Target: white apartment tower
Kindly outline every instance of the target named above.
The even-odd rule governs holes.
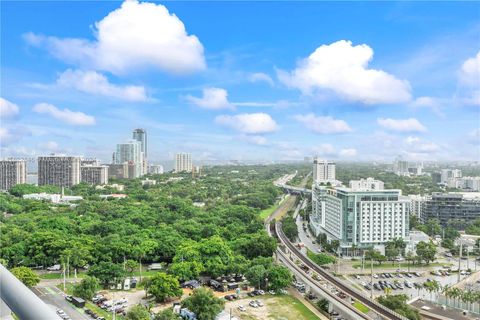
[[[335,163],[327,160],[323,160],[318,158],[314,158],[313,163],[313,182],[316,183],[326,183],[330,182],[331,183],[335,182],[336,177],[335,174]]]
[[[141,176],[145,173],[143,172],[144,164],[143,153],[141,150],[141,142],[131,139],[133,140],[127,140],[125,143],[117,144],[116,152],[114,158],[116,164],[122,164],[127,163],[133,170],[132,174],[128,174],[130,178],[136,178]]]
[[[60,187],[70,187],[81,182],[81,175],[80,170],[81,158],[73,156],[42,156],[38,158],[38,185],[52,185]]]
[[[187,153],[177,153],[175,156],[175,172],[191,172],[193,167],[192,165],[192,161],[191,154]]]
[[[27,174],[26,169],[26,160],[17,160],[11,159],[13,160],[0,160],[0,189],[5,191],[9,189],[17,184],[26,184],[26,178]]]

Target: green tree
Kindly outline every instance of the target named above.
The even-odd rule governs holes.
[[[150,320],[150,313],[141,305],[136,305],[129,310],[125,318],[127,320]]]
[[[179,320],[182,318],[177,314],[175,314],[171,308],[167,309],[166,309],[160,312],[155,315],[154,320]]]
[[[261,256],[264,257],[268,257],[272,256],[276,249],[277,243],[275,239],[267,235],[265,231],[262,231],[250,236],[239,244],[239,252],[249,259]]]
[[[370,250],[366,251],[365,255],[365,259],[368,260],[372,260],[376,261],[380,266],[386,259],[387,258],[378,251],[373,249]]]
[[[224,306],[224,300],[218,298],[214,295],[212,290],[207,288],[198,288],[193,291],[192,295],[182,301],[182,306],[187,308],[196,314],[197,318],[200,320],[214,320],[217,315],[223,310]]]
[[[197,261],[181,261],[179,262],[175,262],[171,264],[169,268],[169,272],[176,277],[181,280],[191,280],[197,278],[204,269],[203,264]]]
[[[422,320],[417,310],[411,307],[406,303],[408,299],[407,295],[402,294],[400,295],[395,295],[381,296],[378,298],[378,302],[383,305],[392,310],[406,317],[411,320]]]
[[[271,289],[277,291],[284,288],[288,287],[292,282],[293,278],[291,273],[290,272],[287,267],[281,266],[273,266],[272,268],[267,271],[268,281],[268,288],[266,289]]]
[[[423,261],[427,264],[428,264],[435,259],[436,250],[436,246],[431,241],[429,242],[420,241],[417,245],[416,248],[416,252],[417,258],[419,262]]]
[[[92,276],[98,279],[103,286],[106,287],[110,284],[115,284],[119,281],[123,280],[125,276],[125,273],[123,269],[120,265],[112,263],[112,262],[103,261],[91,267],[88,272],[88,275]]]
[[[137,261],[130,259],[129,259],[125,261],[125,269],[128,274],[132,275],[135,270],[139,267],[139,263]]]
[[[146,292],[154,296],[157,302],[165,302],[168,298],[181,296],[183,292],[179,284],[178,279],[171,275],[169,275],[163,272],[158,272],[153,276],[146,281],[145,286]]]
[[[329,310],[329,301],[327,299],[321,298],[317,303],[317,307],[324,312],[328,312]]]
[[[74,286],[73,290],[73,294],[86,300],[91,300],[94,295],[99,288],[99,281],[95,277],[87,276],[86,277],[82,279],[80,283]]]
[[[282,219],[282,229],[285,235],[290,241],[294,241],[298,236],[298,229],[296,224],[294,218],[289,215]]]
[[[32,287],[39,283],[40,282],[40,278],[39,277],[34,271],[27,267],[17,267],[13,268],[10,270],[12,274],[28,287]]]
[[[249,283],[259,289],[261,288],[265,281],[265,279],[267,275],[267,269],[262,265],[255,265],[251,267],[250,267],[245,274],[245,277],[248,279]]]

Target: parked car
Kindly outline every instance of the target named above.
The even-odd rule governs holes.
[[[264,305],[261,301],[257,300],[253,301],[260,307],[263,307]]]
[[[249,302],[249,305],[254,308],[258,308],[258,304],[254,301],[253,300]]]
[[[240,305],[239,304],[238,309],[239,311],[244,312],[246,311],[246,308],[244,306]]]
[[[48,271],[60,271],[61,269],[61,265],[59,264],[55,264],[55,265],[48,267],[47,268]]]

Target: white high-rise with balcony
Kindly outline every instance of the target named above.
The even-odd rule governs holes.
[[[354,190],[383,190],[384,188],[384,184],[383,182],[379,180],[375,180],[374,178],[370,177],[369,178],[357,180],[351,180],[349,183],[349,187]]]
[[[177,153],[175,156],[175,172],[191,172],[193,167],[192,165],[192,161],[191,154],[187,153]]]
[[[313,179],[314,183],[334,183],[336,179],[335,174],[335,163],[330,161],[317,158],[314,158],[313,163]]]
[[[124,143],[118,144],[117,145],[115,156],[115,164],[122,164],[126,162],[133,167],[135,172],[130,176],[134,178],[140,177],[144,174],[143,170],[144,166],[142,147],[140,142],[136,140],[128,140]]]

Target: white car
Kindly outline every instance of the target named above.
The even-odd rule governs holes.
[[[260,307],[263,307],[264,305],[261,301],[257,300],[253,301]]]
[[[238,309],[239,311],[244,312],[246,311],[246,308],[244,306],[240,305],[239,304]]]
[[[249,302],[249,305],[254,308],[258,308],[258,304],[254,301],[253,300]]]
[[[377,279],[378,277],[378,275],[377,274],[373,274],[373,278]]]

